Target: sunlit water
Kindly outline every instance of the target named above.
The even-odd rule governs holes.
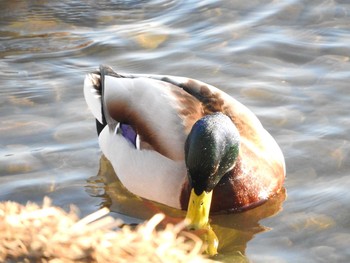
[[[180,75],[195,78],[219,87],[249,107],[260,119],[265,127],[276,139],[284,152],[287,168],[286,191],[258,208],[238,214],[212,216],[213,226],[220,240],[220,261],[249,260],[253,262],[350,262],[350,155],[350,95],[350,2],[345,0],[226,1],[33,1],[0,1],[0,152],[0,199],[18,201],[25,204],[28,200],[40,202],[45,195],[51,197],[54,204],[66,208],[72,203],[79,206],[82,216],[107,205],[128,223],[136,223],[153,215],[154,207],[125,192],[117,181],[108,163],[101,157],[92,116],[88,110],[83,97],[82,88],[84,75],[102,63],[110,65],[122,72]],[[169,214],[183,215],[170,210]]]

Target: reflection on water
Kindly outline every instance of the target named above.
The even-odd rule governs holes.
[[[0,3],[0,199],[24,202],[29,200],[40,202],[45,195],[51,197],[55,205],[66,207],[73,203],[80,207],[82,216],[95,210],[102,205],[109,206],[129,223],[137,223],[155,213],[143,201],[120,190],[125,196],[118,194],[114,176],[110,181],[104,181],[108,172],[98,173],[100,156],[93,119],[83,98],[82,88],[84,75],[102,63],[111,65],[118,71],[141,73],[179,75],[195,78],[219,87],[249,107],[260,119],[265,127],[276,139],[285,155],[287,168],[286,187],[289,196],[281,205],[284,196],[242,214],[212,215],[212,224],[220,240],[221,259],[250,260],[254,262],[347,262],[350,257],[348,246],[350,239],[350,195],[349,189],[350,153],[350,100],[349,91],[350,67],[350,2],[342,0],[311,0],[193,1],[104,1],[13,0]],[[163,210],[175,215],[174,211]]]

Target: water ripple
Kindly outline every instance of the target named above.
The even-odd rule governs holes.
[[[350,198],[346,187],[349,183],[350,132],[349,127],[350,98],[349,93],[350,61],[350,5],[349,1],[309,0],[197,1],[193,0],[111,1],[50,1],[0,1],[0,87],[1,124],[0,129],[0,166],[1,198],[25,202],[29,200],[38,201],[45,195],[52,196],[57,204],[64,206],[74,202],[87,214],[106,202],[106,196],[91,197],[85,191],[87,179],[98,175],[100,156],[93,119],[87,108],[82,93],[84,74],[96,68],[102,62],[124,72],[169,74],[193,77],[217,86],[247,105],[259,118],[268,131],[276,138],[285,155],[287,167],[286,185],[288,197],[279,213],[254,224],[253,229],[245,226],[246,219],[259,210],[253,210],[250,214],[232,215],[234,226],[230,225],[230,231],[240,228],[236,237],[227,237],[224,259],[237,254],[233,249],[238,247],[254,262],[283,261],[317,262],[321,255],[326,262],[342,261],[349,256],[345,246],[350,236],[349,209]],[[266,232],[253,235],[257,230]]]

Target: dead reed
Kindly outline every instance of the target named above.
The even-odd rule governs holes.
[[[80,220],[77,215],[77,210],[73,206],[68,213],[60,208],[52,206],[49,199],[45,197],[42,207],[32,202],[24,206],[10,201],[0,203],[0,262],[73,262],[184,262],[212,262],[202,255],[203,247],[202,240],[193,234],[182,231],[184,223],[173,225],[169,224],[163,229],[155,229],[164,218],[164,214],[157,214],[148,221],[134,228],[123,226],[121,221],[107,215],[109,210],[104,208]]]

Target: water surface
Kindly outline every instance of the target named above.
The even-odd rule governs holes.
[[[287,168],[286,191],[258,208],[239,214],[213,216],[213,225],[221,242],[219,259],[226,261],[237,260],[257,262],[348,262],[350,258],[350,191],[350,155],[350,95],[349,87],[350,79],[350,5],[349,1],[323,0],[306,1],[298,0],[277,1],[269,0],[236,1],[67,1],[0,1],[0,42],[0,200],[12,200],[25,203],[29,200],[40,202],[45,195],[51,197],[54,204],[66,208],[73,203],[79,207],[83,216],[103,206],[111,207],[116,217],[121,217],[129,223],[139,222],[153,214],[152,207],[125,192],[115,179],[108,163],[102,158],[97,142],[94,121],[84,101],[82,89],[84,75],[102,63],[110,65],[122,72],[180,75],[195,78],[219,87],[249,107],[259,118],[265,127],[275,138],[284,152]]]

